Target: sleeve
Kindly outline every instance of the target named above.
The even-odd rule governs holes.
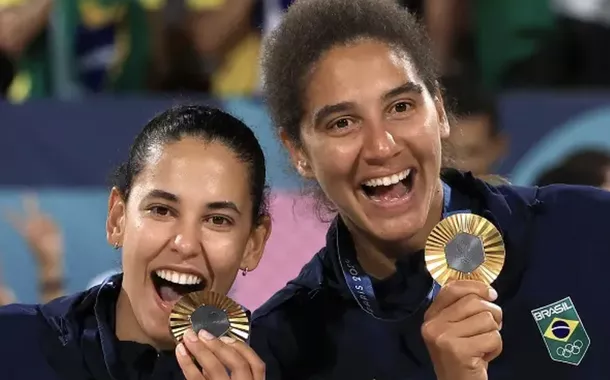
[[[270,329],[267,325],[270,319],[266,317],[261,319],[255,319],[252,324],[252,331],[250,339],[250,344],[253,349],[266,365],[266,380],[280,380],[287,379],[286,375],[282,370],[282,366],[280,360],[273,347],[273,342],[274,338],[279,338],[279,333],[273,331],[276,329]]]

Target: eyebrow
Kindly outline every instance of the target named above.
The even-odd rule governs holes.
[[[335,113],[345,112],[346,111],[355,108],[355,103],[351,102],[342,102],[336,104],[324,106],[315,112],[313,117],[314,121],[314,125],[318,125],[325,119],[329,116]]]
[[[241,215],[241,212],[235,203],[230,201],[218,201],[216,202],[211,202],[207,204],[207,208],[213,210],[231,209],[232,210]]]
[[[330,105],[327,105],[322,107],[313,114],[314,125],[318,125],[329,116],[335,113],[343,112],[355,108],[357,104],[348,101]],[[397,87],[390,90],[381,96],[384,101],[394,97],[405,94],[421,94],[424,88],[420,85],[409,81]]]
[[[154,198],[158,198],[163,199],[170,202],[179,203],[180,201],[179,197],[172,193],[163,190],[157,189],[152,189],[145,197],[145,199]],[[210,202],[206,204],[207,209],[214,210],[219,210],[228,209],[232,210],[241,215],[241,212],[235,203],[230,201],[217,201],[213,202]]]
[[[382,97],[383,100],[387,100],[394,97],[401,95],[408,94],[421,94],[423,91],[423,87],[420,85],[409,81],[385,93]]]
[[[152,189],[144,198],[144,199],[151,198],[158,198],[166,200],[172,202],[179,203],[179,197],[174,194],[163,190],[157,189]]]

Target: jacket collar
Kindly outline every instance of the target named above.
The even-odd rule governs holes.
[[[510,298],[517,291],[523,274],[527,267],[527,248],[533,237],[532,219],[541,204],[537,197],[537,188],[531,188],[508,186],[493,186],[476,178],[470,173],[463,173],[453,169],[443,170],[442,176],[443,181],[451,187],[452,193],[469,198],[473,203],[472,211],[488,219],[496,226],[503,236],[506,249],[506,258],[504,267],[498,278],[493,285],[499,293],[498,303]],[[291,283],[315,290],[326,286],[335,290],[346,299],[352,297],[346,285],[338,259],[336,244],[338,233],[347,237],[340,240],[341,249],[354,249],[353,242],[338,216],[333,222],[326,235],[326,246],[304,267],[299,276]]]
[[[122,362],[126,357],[119,357],[119,345],[126,343],[118,341],[115,334],[115,310],[122,283],[122,273],[108,278],[103,284],[72,296],[61,298],[41,306],[41,313],[52,328],[50,337],[45,340],[45,350],[51,362],[64,364],[57,364],[57,368],[66,368],[60,371],[71,374],[66,378],[89,378],[92,374],[95,379],[115,380],[131,378],[126,372],[127,364]],[[150,366],[160,359],[167,362],[168,375],[181,373],[172,352],[165,352],[157,353],[153,347],[141,344],[133,343],[136,349],[131,351],[137,353],[137,357],[133,356],[133,364],[141,363]]]

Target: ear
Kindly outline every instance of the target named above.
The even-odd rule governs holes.
[[[438,86],[435,92],[434,99],[435,107],[437,112],[438,122],[440,130],[440,135],[441,139],[449,138],[450,132],[450,125],[448,117],[446,110],[444,106],[444,102],[442,94]]]
[[[280,139],[282,143],[289,153],[290,159],[293,165],[300,175],[305,178],[310,179],[314,178],[314,176],[309,159],[303,149],[296,144],[291,138],[282,126],[279,131]]]
[[[270,216],[265,216],[253,230],[250,235],[245,254],[240,265],[241,269],[251,271],[257,267],[262,257],[268,239],[272,229],[272,224]]]
[[[122,246],[123,242],[123,236],[125,227],[126,211],[126,204],[120,191],[115,187],[113,187],[110,193],[108,203],[108,213],[106,223],[106,234],[108,243],[112,246]]]

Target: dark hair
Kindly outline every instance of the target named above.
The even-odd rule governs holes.
[[[546,171],[539,176],[535,182],[536,186],[543,186],[553,184],[586,185],[598,187],[605,183],[606,177],[605,170],[610,169],[610,152],[594,149],[588,149],[579,151],[570,155],[566,158],[558,165]]]
[[[263,89],[271,116],[276,126],[284,128],[288,135],[295,143],[300,144],[300,125],[303,115],[303,96],[308,77],[312,68],[323,53],[335,46],[348,44],[362,38],[375,39],[396,47],[407,53],[430,92],[438,89],[438,75],[437,64],[432,55],[429,41],[423,27],[409,11],[402,7],[394,0],[296,0],[288,9],[278,27],[271,32],[264,42],[262,55]]]
[[[253,132],[241,121],[227,113],[217,109],[200,105],[180,105],[172,108],[156,116],[146,124],[142,130],[136,137],[130,149],[128,160],[117,168],[113,177],[113,184],[127,201],[134,180],[145,167],[150,147],[179,141],[186,137],[195,137],[207,142],[220,142],[233,151],[237,158],[249,166],[252,202],[253,208],[252,213],[253,221],[256,225],[264,216],[268,215],[268,189],[266,185],[266,177],[265,158],[261,147]]]

